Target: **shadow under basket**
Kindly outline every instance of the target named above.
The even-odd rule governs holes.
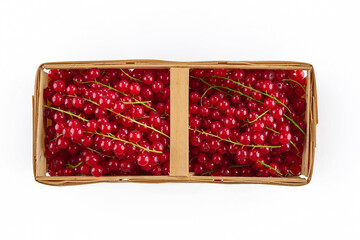
[[[295,186],[308,184],[312,176],[316,143],[316,126],[318,122],[317,97],[315,75],[313,66],[307,63],[278,61],[260,61],[256,62],[228,61],[194,62],[177,62],[154,60],[121,60],[117,61],[60,62],[40,64],[36,74],[34,94],[32,101],[33,105],[33,168],[35,180],[44,184],[60,186],[84,184],[103,182],[131,182],[154,183],[177,182],[220,183],[228,183],[237,184],[241,183],[254,184],[269,184]],[[44,155],[45,147],[45,125],[43,115],[43,107],[44,103],[43,92],[48,84],[48,76],[45,69],[90,69],[88,68],[111,69],[170,69],[170,107],[171,111],[170,118],[170,168],[169,175],[153,176],[149,175],[139,176],[103,176],[99,177],[87,176],[48,176],[46,160]],[[305,122],[306,126],[304,148],[302,156],[301,174],[297,176],[283,177],[246,177],[236,176],[232,177],[216,176],[199,176],[189,171],[189,131],[188,114],[189,108],[189,69],[222,69],[260,69],[303,70],[307,71]]]

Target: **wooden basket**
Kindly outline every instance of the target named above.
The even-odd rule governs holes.
[[[226,61],[198,62],[176,62],[153,60],[123,60],[119,61],[98,61],[76,62],[58,62],[41,64],[37,70],[33,100],[33,168],[35,180],[41,183],[58,186],[84,184],[102,182],[136,182],[153,183],[176,182],[196,182],[219,183],[246,183],[286,185],[294,186],[299,185],[304,185],[310,182],[312,175],[316,142],[316,125],[318,121],[316,86],[315,75],[313,66],[306,63],[278,61],[242,62]],[[48,77],[44,69],[87,69],[93,67],[101,69],[112,68],[145,68],[149,69],[164,68],[170,68],[170,106],[171,110],[170,121],[170,134],[171,138],[170,145],[170,172],[168,176],[104,176],[100,177],[84,176],[46,176],[46,160],[44,154],[44,142],[45,132],[43,116],[43,90],[48,86]],[[294,177],[232,177],[210,176],[196,176],[189,172],[189,140],[188,126],[189,70],[193,68],[199,68],[204,69],[208,68],[247,69],[271,69],[294,70],[308,70],[307,78],[306,95],[307,108],[305,116],[307,125],[306,133],[306,137],[302,159],[303,159],[301,175]]]

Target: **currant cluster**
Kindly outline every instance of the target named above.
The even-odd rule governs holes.
[[[94,68],[85,70],[64,70],[52,69],[48,71],[49,85],[44,90],[44,116],[46,125],[45,154],[47,161],[49,176],[92,175],[98,177],[104,175],[114,176],[119,175],[168,175],[169,171],[170,115],[170,81],[169,70],[135,69],[108,69],[102,70]]]
[[[219,69],[193,69],[190,73],[190,97],[189,112],[190,170],[197,175],[230,176],[245,176],[272,177],[299,175],[301,171],[302,156],[306,125],[304,120],[306,107],[305,95],[306,71],[260,70],[247,70],[237,69],[233,70]]]

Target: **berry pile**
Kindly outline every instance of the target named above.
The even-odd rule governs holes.
[[[169,70],[135,69],[109,69],[101,70],[94,68],[85,70],[62,70],[52,69],[48,71],[49,85],[44,90],[44,116],[46,125],[45,154],[47,161],[49,176],[91,175],[98,177],[104,175],[114,176],[119,175],[168,175],[169,171],[170,116],[170,79]]]
[[[306,71],[260,70],[247,70],[237,69],[233,70],[219,69],[192,69],[190,73],[190,98],[189,111],[190,171],[198,175],[229,176],[244,176],[273,177],[297,175],[301,173],[302,156],[306,125],[304,120],[306,107],[305,95],[306,77]]]

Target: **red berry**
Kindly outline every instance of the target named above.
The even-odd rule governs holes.
[[[141,139],[141,133],[139,131],[133,130],[135,131],[131,131],[129,134],[129,141],[133,143],[138,143]]]
[[[106,138],[104,139],[102,139],[100,143],[101,150],[102,148],[104,151],[108,151],[112,149],[113,149],[113,143],[110,139]]]
[[[256,131],[260,131],[264,130],[265,126],[265,123],[263,121],[259,120],[253,123],[253,129]]]
[[[147,85],[151,85],[154,81],[155,80],[154,76],[150,73],[143,75],[142,79],[144,84]]]
[[[84,100],[80,97],[75,97],[74,99],[73,97],[72,104],[75,108],[81,109],[84,105]]]
[[[264,143],[265,139],[265,135],[261,132],[256,132],[252,134],[252,142],[257,145],[262,145]]]
[[[160,116],[156,114],[153,114],[149,116],[149,122],[150,126],[152,126],[156,127],[160,126],[161,122],[161,120]]]
[[[111,99],[108,97],[101,97],[99,100],[99,105],[103,108],[105,109],[110,107],[111,105]]]
[[[240,120],[242,120],[246,119],[247,115],[248,115],[248,111],[244,108],[239,108],[235,110],[235,116]]]
[[[142,153],[138,155],[137,160],[138,165],[143,167],[144,166],[148,165],[150,160],[149,155],[146,153]]]
[[[280,169],[278,165],[279,164],[273,163],[271,163],[269,164],[271,168],[269,168],[269,171],[272,176],[279,176]]]
[[[291,174],[296,175],[300,175],[301,173],[301,166],[296,164],[293,164],[290,168],[290,170]]]
[[[119,101],[115,102],[113,106],[113,110],[117,113],[121,113],[125,111],[125,104],[123,102]]]
[[[81,139],[81,146],[86,147],[88,147],[92,145],[93,141],[93,139],[90,134],[84,134]]]
[[[136,83],[132,83],[129,88],[129,92],[133,95],[135,96],[139,95],[141,91],[141,87],[140,84]]]
[[[105,122],[100,125],[100,130],[103,134],[107,134],[111,132],[112,132],[113,128],[112,130],[112,126],[109,122]]]
[[[195,103],[199,101],[200,99],[200,94],[197,92],[191,92],[190,95],[190,101],[191,101]]]
[[[95,68],[91,68],[93,69],[90,69],[89,73],[91,78],[94,79],[96,79],[100,77],[100,70]]]
[[[95,165],[91,167],[91,173],[94,177],[98,177],[102,176],[103,172],[103,167],[99,165]]]
[[[267,109],[273,109],[276,105],[276,101],[273,99],[269,97],[265,99],[264,104]]]
[[[218,164],[220,164],[222,162],[223,158],[221,154],[217,153],[215,153],[212,157],[212,159],[213,163]]]
[[[64,149],[68,148],[69,144],[69,140],[63,137],[59,137],[57,140],[57,144],[60,149]]]
[[[83,164],[80,165],[80,173],[84,175],[87,175],[90,171],[90,166],[88,165],[83,163]]]
[[[59,79],[60,71],[56,69],[50,69],[48,75],[51,80],[55,80]]]
[[[237,159],[242,159],[240,160],[246,159],[248,154],[247,150],[246,150],[242,148],[241,148],[237,151],[236,155]]]
[[[85,159],[85,163],[88,165],[93,166],[91,165],[95,165],[99,162],[99,158],[98,155],[94,154],[96,153],[89,152],[91,153],[86,154]]]
[[[279,142],[283,144],[286,144],[290,142],[291,138],[291,134],[288,132],[281,132],[279,136]]]
[[[116,85],[116,89],[120,91],[125,93],[128,92],[130,84],[129,83],[127,80],[122,80]]]
[[[158,93],[164,89],[164,84],[160,81],[156,81],[151,85],[151,89],[154,93]]]
[[[87,131],[92,132],[94,132],[98,129],[98,125],[97,121],[93,120],[89,120],[91,121],[88,121],[86,125]]]
[[[234,70],[233,71],[233,76],[234,80],[239,81],[239,80],[243,80],[245,75],[245,74],[244,70],[238,69]]]
[[[57,93],[53,95],[52,100],[51,100],[53,104],[57,106],[61,106],[64,102],[64,98],[61,94]]]
[[[218,108],[223,111],[225,111],[229,106],[229,102],[226,100],[220,100],[218,103]]]
[[[65,85],[64,81],[60,80],[56,80],[55,82],[54,80],[53,86],[53,90],[54,88],[55,92],[58,92],[59,93],[64,91],[65,89]]]
[[[80,127],[74,126],[76,127],[71,127],[70,130],[70,134],[73,139],[80,139],[83,135],[83,131],[81,127]]]
[[[219,132],[219,137],[223,139],[228,139],[230,137],[230,133],[231,133],[229,128],[225,127],[223,127]]]
[[[256,149],[252,149],[250,150],[249,151],[249,159],[252,161],[258,161],[256,160],[260,159],[260,151]]]
[[[241,133],[239,140],[241,144],[245,145],[249,145],[251,142],[251,135],[248,133],[243,133],[242,135]]]
[[[117,141],[119,142],[115,142],[113,146],[113,150],[115,154],[120,155],[124,153],[125,153],[126,147],[125,149],[125,145],[121,142]]]
[[[118,170],[120,166],[120,163],[118,159],[113,158],[109,160],[108,159],[107,165],[110,170]]]

